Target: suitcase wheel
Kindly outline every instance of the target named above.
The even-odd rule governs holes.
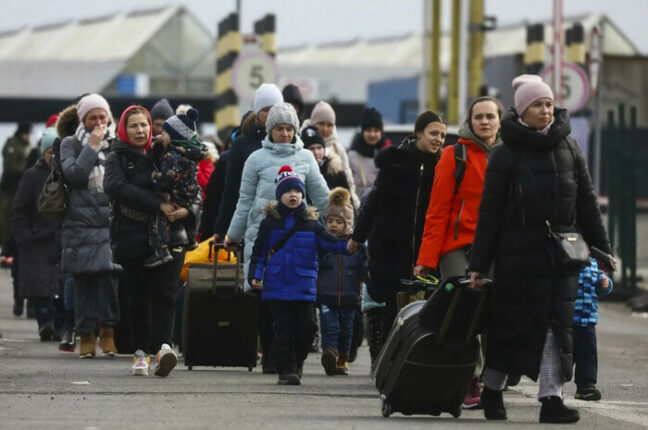
[[[188,365],[188,371],[190,371],[194,368],[193,367],[192,365]]]
[[[451,410],[450,413],[454,418],[459,418],[461,414],[461,406],[457,407],[456,407]]]
[[[440,410],[436,409],[430,412],[431,415],[436,417],[440,416],[441,412]]]
[[[382,401],[381,408],[382,416],[386,418],[387,418],[393,413],[393,409],[390,403],[386,400],[384,396],[382,396],[381,401]]]
[[[250,365],[249,367],[248,365],[248,371],[251,372],[252,372],[253,368],[254,367]]]

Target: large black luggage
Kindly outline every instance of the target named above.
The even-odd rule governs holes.
[[[242,261],[240,253],[237,253],[237,262],[232,264],[219,263],[218,258],[214,258],[214,264],[195,264],[190,266],[184,295],[183,323],[182,330],[184,364],[191,370],[195,366],[216,366],[247,367],[250,372],[257,362],[257,341],[258,297],[252,293],[248,294],[243,291]]]
[[[442,323],[438,333],[424,328],[420,324],[421,309],[426,305],[427,301],[416,301],[403,308],[398,315],[372,370],[375,385],[381,394],[383,416],[388,417],[394,412],[400,412],[406,415],[417,414],[429,414],[437,416],[446,411],[456,417],[460,416],[462,403],[469,385],[473,377],[479,351],[479,344],[475,336],[486,297],[478,302],[478,309],[461,308],[461,295],[455,295],[464,288],[452,288],[452,297],[456,297],[442,313]],[[471,313],[475,319],[461,340],[448,338],[451,323],[456,313]],[[430,302],[441,288],[429,298]]]

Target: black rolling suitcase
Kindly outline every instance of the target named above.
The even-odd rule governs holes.
[[[406,415],[417,414],[429,414],[437,416],[446,411],[456,417],[460,417],[463,400],[468,387],[473,377],[478,354],[479,344],[475,337],[485,302],[484,293],[475,310],[462,308],[462,294],[456,295],[463,287],[453,288],[453,292],[449,305],[442,313],[442,322],[438,333],[420,326],[421,309],[429,302],[423,301],[416,301],[403,308],[398,315],[372,370],[375,385],[381,395],[383,416],[388,417],[394,412],[400,412]],[[473,321],[462,339],[451,339],[447,337],[450,332],[451,323],[457,313],[473,314]],[[443,283],[442,287],[435,291],[428,301],[433,301],[434,297],[448,283]]]
[[[240,252],[236,252],[237,262],[232,264],[219,263],[218,258],[214,258],[214,264],[193,264],[189,269],[184,298],[182,336],[184,362],[190,371],[195,366],[210,366],[247,367],[250,372],[257,362],[257,326],[259,299],[256,294],[243,292],[242,260]]]

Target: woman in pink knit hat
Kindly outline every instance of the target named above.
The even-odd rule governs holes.
[[[313,108],[310,118],[305,121],[302,125],[302,130],[309,126],[313,126],[317,128],[321,136],[324,138],[326,150],[339,156],[345,173],[351,195],[352,202],[355,208],[359,208],[360,201],[356,193],[356,187],[346,150],[338,141],[336,125],[336,115],[331,105],[324,101],[320,101]]]
[[[522,75],[513,80],[515,106],[504,116],[501,125],[502,146],[494,151],[489,160],[469,266],[472,287],[483,286],[482,276],[494,262],[495,283],[490,286],[490,310],[487,325],[487,343],[483,381],[485,386],[481,398],[486,419],[505,420],[506,416],[502,395],[507,375],[524,375],[539,383],[538,400],[542,403],[539,420],[546,423],[568,423],[578,421],[579,412],[564,405],[562,397],[563,384],[572,377],[572,333],[574,302],[577,290],[578,269],[558,265],[552,256],[548,234],[550,230],[562,232],[581,232],[586,242],[610,253],[610,246],[585,160],[578,144],[570,135],[571,130],[567,110],[555,107],[552,90],[537,75]]]

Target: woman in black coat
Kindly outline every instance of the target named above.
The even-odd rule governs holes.
[[[379,172],[366,200],[362,206],[350,244],[350,251],[355,252],[357,245],[368,240],[370,280],[367,285],[370,296],[376,301],[386,303],[383,324],[383,337],[387,336],[397,312],[396,293],[401,290],[399,280],[411,278],[416,263],[425,221],[425,216],[434,179],[435,168],[440,156],[440,149],[445,140],[447,126],[440,116],[428,110],[418,117],[415,124],[415,135],[407,138],[398,147],[390,146],[377,153],[375,162]]]
[[[176,290],[184,260],[185,248],[195,236],[202,198],[200,191],[189,208],[180,207],[166,202],[154,192],[151,180],[155,158],[149,148],[151,144],[151,120],[148,111],[139,106],[131,106],[123,112],[119,125],[118,140],[113,145],[113,150],[107,159],[104,187],[112,202],[111,241],[115,261],[122,265],[127,280],[129,301],[128,312],[136,350],[131,373],[135,375],[149,375],[149,355],[155,354],[155,376],[167,376],[177,363],[177,356],[170,346],[174,322]],[[169,248],[174,261],[152,268],[143,267],[143,262],[150,255],[149,238],[149,219],[161,210],[170,222]]]
[[[540,422],[576,422],[579,418],[578,411],[565,407],[562,400],[562,386],[572,375],[572,329],[574,301],[577,291],[578,270],[559,269],[552,261],[549,246],[547,220],[555,231],[580,231],[587,243],[610,253],[610,247],[585,161],[578,145],[570,135],[571,131],[567,111],[554,107],[552,90],[536,75],[521,75],[514,80],[515,105],[502,120],[502,138],[504,145],[494,152],[489,161],[470,263],[471,286],[482,286],[481,276],[495,263],[495,284],[491,288],[485,368],[483,378],[485,388],[481,396],[486,419],[507,419],[501,394],[508,373],[525,375],[539,382],[538,398],[542,403]]]
[[[20,296],[29,299],[35,308],[41,341],[55,340],[53,299],[55,295],[61,293],[60,252],[61,222],[56,220],[44,220],[38,210],[38,201],[41,191],[49,173],[49,166],[52,154],[52,146],[57,134],[52,127],[44,131],[41,143],[42,157],[24,173],[17,190],[13,205],[12,224],[13,234],[19,250],[21,260],[19,267],[19,286]]]

